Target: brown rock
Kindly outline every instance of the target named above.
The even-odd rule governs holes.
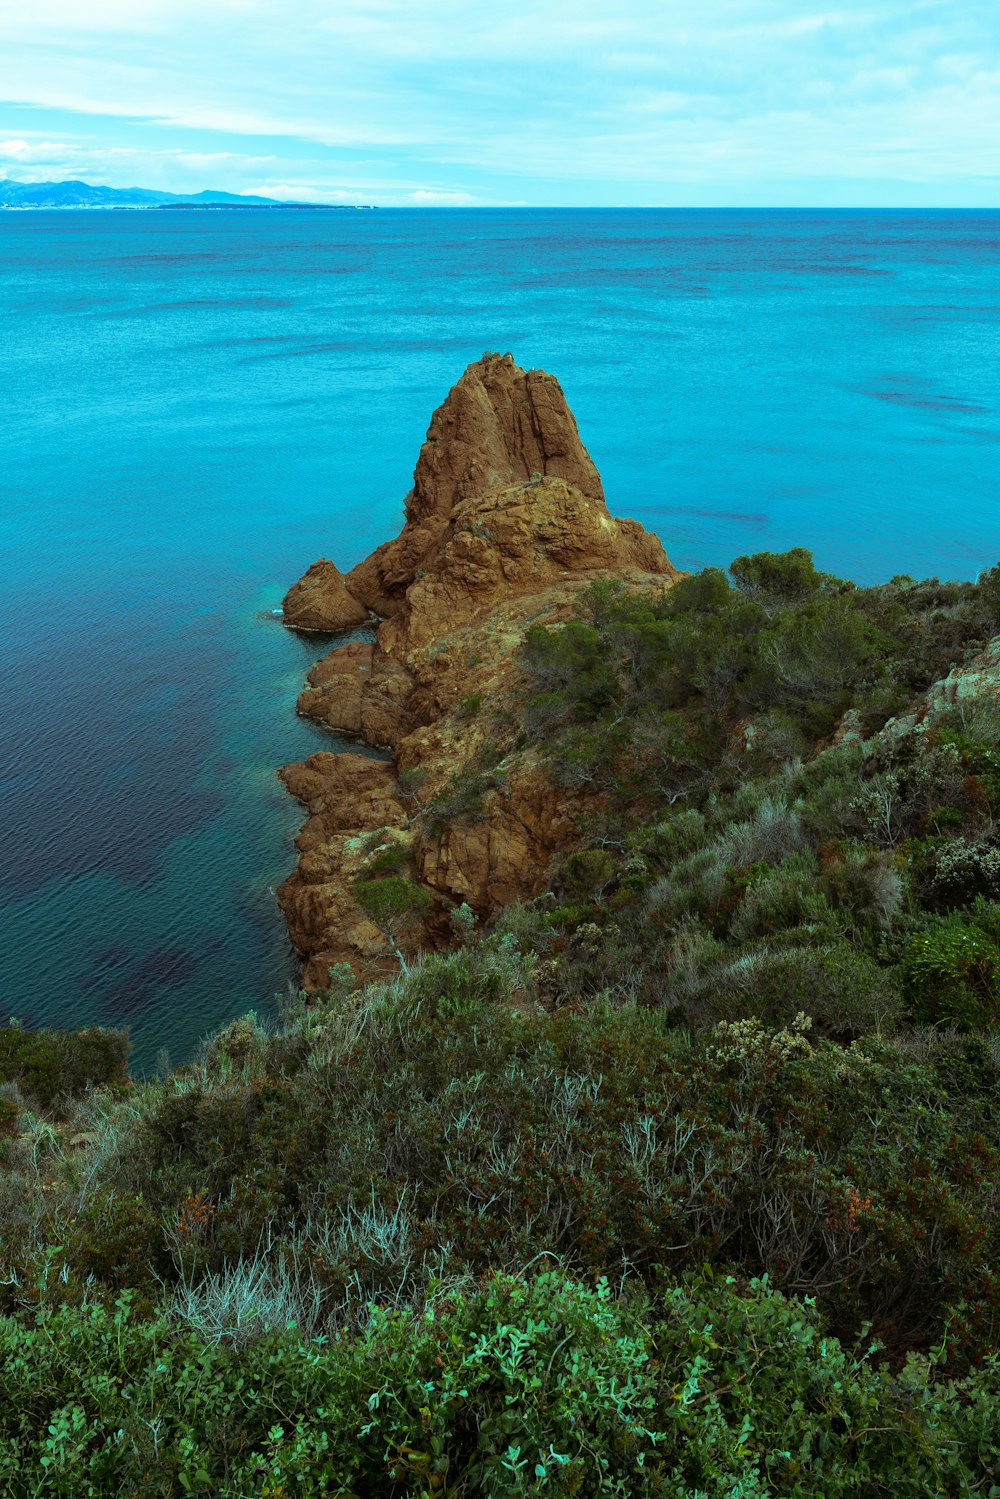
[[[375,643],[351,642],[332,651],[311,670],[297,710],[339,731],[394,750],[393,766],[352,755],[317,754],[281,773],[310,814],[298,837],[299,864],[278,893],[293,942],[306,959],[306,986],[324,984],[330,963],[349,961],[360,973],[392,969],[389,945],[353,900],[354,881],[369,872],[373,843],[395,849],[393,865],[439,897],[423,929],[410,934],[410,947],[448,941],[447,909],[464,900],[484,918],[544,888],[553,855],[574,842],[576,817],[589,798],[552,786],[539,756],[519,740],[517,647],[531,623],[557,624],[570,617],[577,594],[595,578],[615,577],[634,590],[658,593],[678,576],[657,540],[634,521],[613,519],[558,382],[541,372],[520,370],[509,356],[491,355],[470,366],[434,415],[417,464],[403,531],[343,578],[327,563],[318,564],[288,596],[329,589],[383,617]],[[498,767],[482,780],[482,765]]]
[[[469,366],[433,416],[414,472],[414,486],[406,503],[406,523],[400,537],[382,547],[347,576],[348,587],[380,615],[392,615],[427,558],[435,553],[456,509],[462,502],[517,482],[529,482],[535,474],[565,479],[595,504],[603,507],[603,492],[597,472],[579,437],[576,425],[557,380],[541,371],[523,371],[509,355],[488,355]]]
[[[413,493],[407,508],[407,521],[420,522],[432,517],[449,518],[460,502],[515,482],[530,480],[534,473],[566,479],[593,501],[603,502],[604,497],[599,475],[580,439],[577,426],[557,379],[541,371],[520,369],[509,355],[487,355],[470,365],[433,416],[415,469]]]
[[[414,841],[413,855],[421,881],[453,903],[467,902],[481,917],[490,918],[508,904],[534,896],[544,888],[553,854],[573,839],[574,815],[583,803],[552,786],[536,758],[529,756],[492,795],[488,796],[481,815],[453,820],[437,831],[421,828]]]
[[[423,557],[422,576],[410,585],[401,604],[378,632],[382,650],[407,661],[414,650],[429,645],[509,597],[538,593],[566,579],[611,576],[638,580],[673,579],[677,576],[659,542],[634,522],[614,521],[603,502],[593,499],[558,477],[510,486],[459,503],[434,549]]]
[[[361,626],[370,621],[369,611],[348,590],[342,573],[331,561],[321,559],[314,563],[285,596],[282,606],[285,624],[297,630],[334,633]]]
[[[361,755],[318,752],[305,761],[287,765],[279,773],[287,788],[328,831],[375,829],[405,821],[405,809],[393,793],[396,783],[395,770],[391,763]]]
[[[293,944],[310,959],[303,977],[307,987],[322,987],[328,982],[330,965],[348,962],[367,972],[390,971],[383,937],[353,901],[352,883],[361,871],[368,853],[363,833],[400,827],[406,822],[406,810],[395,795],[396,777],[392,764],[361,755],[318,752],[305,761],[285,766],[280,773],[289,791],[305,804],[310,815],[297,840],[300,855],[297,867],[276,892]]]
[[[412,725],[408,705],[413,683],[412,676],[405,666],[383,651],[379,642],[375,648],[370,679],[363,685],[361,708],[361,732],[367,743],[377,746],[395,746]]]
[[[298,696],[296,711],[333,729],[355,737],[361,736],[361,707],[363,690],[370,675],[375,646],[370,642],[352,642],[335,649],[313,666],[307,677],[308,687]]]
[[[348,576],[352,590],[377,616],[388,617],[398,608],[404,594],[419,572],[424,559],[439,542],[447,527],[446,521],[439,520],[433,523],[406,525],[398,538],[382,544],[371,556],[357,565]]]
[[[393,745],[409,726],[405,707],[414,681],[405,667],[383,652],[377,644],[369,642],[351,642],[333,650],[313,667],[307,677],[308,686],[298,697],[296,708],[299,713],[344,734],[363,739],[373,746]]]

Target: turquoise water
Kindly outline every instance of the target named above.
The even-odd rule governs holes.
[[[348,567],[396,530],[427,417],[468,361],[492,347],[559,375],[615,509],[657,530],[678,565],[723,564],[742,551],[807,544],[823,566],[866,582],[901,572],[968,577],[1000,558],[1000,217],[998,212],[376,211],[0,214],[0,432],[0,548],[4,561],[0,679],[0,1008],[33,1023],[129,1023],[140,1070],[165,1046],[177,1062],[226,1017],[267,1004],[296,972],[271,891],[291,865],[298,811],[274,779],[275,766],[331,742],[292,713],[296,690],[319,645],[290,638],[268,615],[290,582],[321,553]]]

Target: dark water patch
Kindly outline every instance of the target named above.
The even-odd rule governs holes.
[[[80,989],[87,994],[103,991],[121,970],[125,969],[131,960],[132,954],[128,946],[111,946],[99,950],[91,959],[89,970],[83,973],[77,980]]]
[[[979,562],[985,567],[992,566],[994,561],[1000,560],[1000,555],[994,559],[981,547],[973,545],[953,536],[949,543],[950,550],[959,552]]]
[[[926,391],[887,388],[870,390],[864,392],[874,400],[920,409],[934,410],[959,414],[988,414],[990,408],[976,402],[960,397]]]
[[[177,313],[254,310],[258,311],[281,310],[293,306],[290,298],[270,295],[250,296],[211,297],[151,303],[135,307],[93,311],[91,316],[110,320],[147,317],[167,313]]]
[[[731,522],[738,525],[759,528],[768,525],[767,514],[754,512],[744,512],[684,506],[670,506],[663,509],[663,515],[680,515]]]
[[[162,990],[186,984],[195,978],[198,971],[198,960],[186,950],[165,948],[147,953],[121,983],[103,994],[100,1003],[103,1014],[119,1023],[134,1016],[141,1016],[163,999]]]
[[[287,346],[273,348],[265,352],[244,355],[240,363],[247,364],[276,360],[309,358],[347,352],[354,354],[362,352],[367,348],[361,340],[328,340],[290,346],[291,340],[273,340]],[[453,336],[429,335],[423,338],[386,337],[379,354],[384,358],[392,353],[403,354],[414,353],[426,356],[429,352],[458,349],[466,353],[469,347],[468,335]]]
[[[117,257],[117,264],[132,267],[139,271],[148,266],[166,266],[182,268],[191,266],[208,265],[217,266],[223,264],[230,258],[216,250],[202,252],[191,250],[182,252],[149,252],[139,255],[129,255]]]
[[[711,295],[711,288],[701,280],[690,279],[683,274],[669,267],[616,267],[609,277],[608,272],[597,268],[568,268],[558,273],[541,272],[519,276],[515,284],[520,290],[555,290],[567,294],[574,288],[597,286],[606,287],[609,281],[614,286],[640,286],[646,289],[656,288],[674,295],[705,297]]]
[[[30,806],[10,809],[18,815],[8,820],[3,865],[0,869],[0,897],[20,900],[65,878],[103,872],[137,889],[156,879],[161,856],[178,836],[207,826],[221,814],[226,800],[220,790],[196,790],[190,783],[203,762],[194,761],[174,763],[166,775],[157,767],[148,769],[140,789],[107,796],[99,762],[92,767],[87,785],[66,785],[66,772],[39,778],[21,794],[32,797]],[[52,802],[38,783],[52,785]]]
[[[893,272],[885,268],[846,264],[821,264],[795,264],[784,267],[802,274],[820,276],[871,277],[889,277]]]

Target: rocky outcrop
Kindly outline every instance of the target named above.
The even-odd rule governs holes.
[[[551,786],[539,755],[518,742],[516,650],[530,624],[568,618],[576,594],[599,577],[619,577],[636,590],[661,590],[678,576],[658,540],[633,521],[613,519],[558,382],[541,371],[524,371],[508,356],[488,355],[469,367],[433,417],[417,465],[402,532],[343,577],[328,562],[317,563],[287,597],[303,602],[328,594],[381,616],[376,641],[345,643],[313,666],[297,710],[347,735],[393,750],[393,764],[377,766],[360,756],[316,756],[283,772],[286,783],[311,813],[298,839],[299,866],[278,892],[295,946],[307,957],[306,982],[321,985],[325,963],[348,960],[358,969],[386,963],[386,940],[353,902],[353,881],[376,865],[401,871],[435,896],[434,911],[405,936],[411,946],[444,939],[448,908],[464,901],[484,917],[543,888],[553,854],[571,842],[580,801]]]
[[[356,641],[338,647],[313,667],[307,678],[308,685],[297,701],[297,711],[341,733],[362,739],[372,746],[394,745],[409,725],[407,705],[413,686],[413,678],[406,668],[373,643]]]
[[[314,563],[285,596],[282,606],[284,622],[295,630],[337,633],[362,626],[370,622],[369,610],[348,591],[343,574],[331,561],[321,559]]]
[[[330,967],[346,962],[371,972],[391,970],[383,935],[358,907],[353,896],[353,884],[368,859],[365,834],[404,827],[408,813],[395,793],[396,777],[393,765],[360,755],[320,752],[299,763],[284,767],[280,774],[288,790],[304,804],[309,815],[297,838],[299,858],[296,870],[278,893],[293,944],[306,959],[302,983],[311,990],[328,984]]]
[[[988,642],[983,650],[969,661],[953,668],[948,675],[932,684],[910,713],[889,720],[880,732],[881,737],[902,738],[911,733],[927,733],[940,715],[955,709],[969,709],[974,703],[1000,706],[1000,636]]]
[[[347,581],[352,593],[379,616],[390,616],[403,604],[407,590],[438,547],[457,507],[469,500],[520,481],[531,481],[533,476],[562,478],[593,503],[603,506],[604,496],[597,471],[579,438],[575,422],[557,380],[541,371],[523,371],[509,355],[487,355],[469,367],[434,414],[414,472],[414,486],[407,500],[403,533],[352,570]]]

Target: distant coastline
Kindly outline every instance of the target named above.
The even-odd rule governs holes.
[[[85,209],[211,208],[217,209],[280,208],[333,208],[348,211],[373,208],[371,204],[325,204],[295,201],[287,202],[256,195],[243,195],[208,189],[195,194],[178,194],[137,187],[117,188],[74,180],[54,182],[24,183],[0,179],[0,209],[23,211]]]
[[[21,213],[90,211],[140,212],[164,210],[229,211],[255,211],[273,209],[288,209],[312,211],[375,211],[377,204],[329,204],[274,201],[274,203],[209,203],[169,202],[144,204],[120,203],[72,203],[68,204],[50,203],[16,204],[0,202],[0,211]]]

